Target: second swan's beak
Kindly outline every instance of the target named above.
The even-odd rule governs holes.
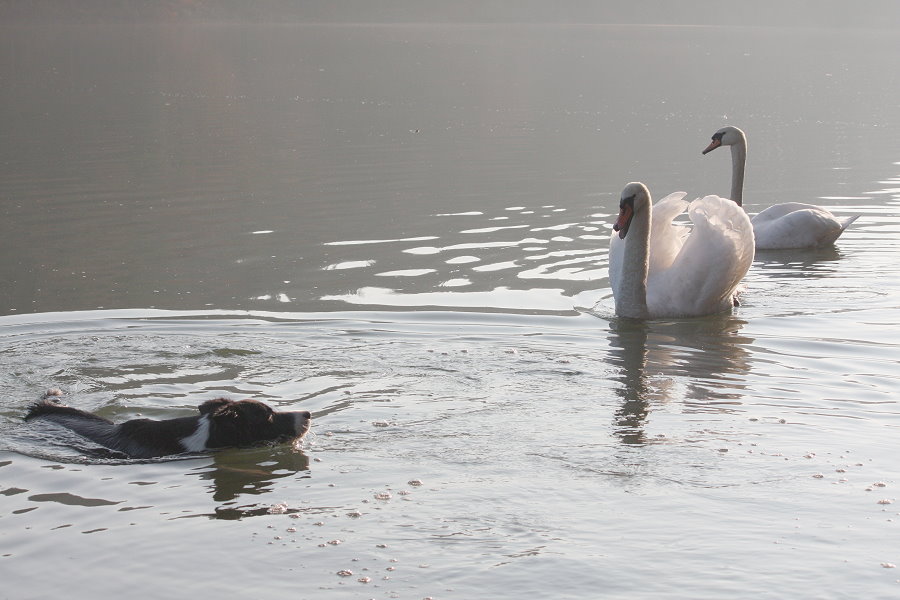
[[[704,155],[708,153],[722,145],[721,139],[713,138],[711,142],[702,153]]]

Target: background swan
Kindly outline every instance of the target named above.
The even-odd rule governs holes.
[[[825,209],[814,205],[794,202],[773,205],[752,218],[757,249],[780,249],[820,247],[834,243],[841,234],[859,215],[853,216],[842,221],[837,220],[832,213]],[[703,152],[704,155],[721,146],[730,146],[732,155],[732,175],[731,198],[738,206],[742,206],[742,192],[747,148],[746,137],[741,129],[731,126],[726,126],[718,130],[712,137],[712,141]]]
[[[643,183],[632,182],[625,187],[621,195],[620,210],[610,242],[610,278],[617,316],[634,318],[669,318],[701,316],[725,311],[734,306],[734,294],[752,262],[754,251],[752,227],[746,213],[733,202],[716,196],[707,196],[689,203],[684,200],[685,192],[674,193],[664,198],[653,207],[649,191]],[[694,228],[673,224],[673,219],[687,209]]]

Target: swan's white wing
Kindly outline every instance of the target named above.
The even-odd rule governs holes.
[[[724,311],[732,306],[734,293],[751,265],[754,254],[753,229],[745,212],[733,202],[716,196],[707,196],[690,203],[689,213],[694,228],[669,268],[648,277],[648,310],[655,316],[699,316]]]
[[[754,217],[752,221],[756,237],[756,247],[762,249],[778,249],[803,248],[824,246],[833,243],[843,231],[857,217],[852,217],[844,222],[840,222],[827,210],[814,205],[792,202],[771,206]]]
[[[683,225],[672,222],[689,207],[689,202],[685,200],[686,192],[675,192],[663,198],[654,204],[652,208],[650,248],[649,261],[649,274],[662,271],[670,267],[681,249],[690,232],[689,228]]]

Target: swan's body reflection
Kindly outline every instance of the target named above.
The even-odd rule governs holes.
[[[714,406],[718,410],[726,410],[725,406],[741,403],[743,385],[736,376],[742,376],[751,368],[747,347],[753,340],[739,333],[745,322],[728,314],[704,318],[679,321],[640,321],[619,318],[611,322],[609,361],[621,369],[615,378],[622,384],[616,389],[623,402],[615,414],[614,432],[624,444],[646,444],[645,424],[652,405],[679,399],[687,406],[707,410]]]
[[[754,267],[757,271],[763,271],[768,278],[826,278],[836,276],[839,272],[839,262],[842,258],[843,254],[838,247],[831,245],[826,247],[784,250],[774,250],[756,255]]]

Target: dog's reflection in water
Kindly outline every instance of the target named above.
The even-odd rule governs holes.
[[[213,453],[213,462],[197,470],[201,480],[207,480],[214,499],[219,504],[211,517],[229,520],[273,513],[273,502],[249,502],[245,496],[260,496],[270,493],[278,480],[291,477],[298,478],[309,477],[309,458],[293,444],[280,446],[224,450]],[[297,512],[297,508],[281,507],[274,510],[286,513]],[[273,498],[275,502],[283,499]]]

